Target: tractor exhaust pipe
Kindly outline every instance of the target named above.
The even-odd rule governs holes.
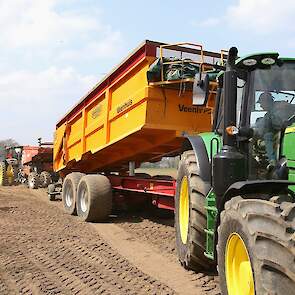
[[[229,50],[228,60],[223,82],[224,95],[223,112],[224,116],[223,133],[223,146],[220,152],[215,155],[213,159],[212,176],[212,183],[214,191],[217,197],[217,205],[220,205],[224,194],[230,185],[238,181],[242,181],[246,179],[246,161],[245,157],[237,148],[236,139],[234,136],[227,134],[226,127],[231,126],[236,126],[236,121],[237,89],[237,72],[235,68],[235,62],[238,52],[237,48],[233,47]]]
[[[238,51],[236,47],[232,47],[229,51],[228,60],[225,73],[224,74],[224,79],[223,83],[224,87],[224,104],[223,109],[224,115],[223,138],[223,145],[235,146],[235,140],[233,136],[229,135],[226,131],[226,127],[231,126],[236,126],[236,117],[237,95],[237,73],[235,69],[235,61],[237,57]]]

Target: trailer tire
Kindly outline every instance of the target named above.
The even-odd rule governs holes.
[[[190,150],[183,153],[179,165],[177,179],[177,184],[175,202],[175,221],[176,247],[179,259],[182,266],[187,269],[191,269],[199,271],[204,270],[208,271],[213,269],[215,266],[215,262],[209,259],[204,255],[206,242],[206,237],[204,229],[206,228],[206,219],[205,198],[210,189],[210,184],[203,181],[199,175],[199,168],[194,151]]]
[[[52,179],[50,173],[46,171],[42,171],[40,174],[39,181],[40,179],[40,185],[42,188],[46,188],[52,183]]]
[[[221,214],[221,221],[218,231],[218,243],[217,247],[218,255],[218,268],[220,279],[221,290],[223,295],[228,295],[237,294],[237,290],[244,290],[244,294],[253,294],[266,295],[270,294],[285,295],[290,295],[294,294],[295,286],[295,268],[294,264],[295,252],[294,244],[295,242],[295,207],[294,200],[288,199],[287,196],[273,197],[269,200],[255,199],[247,199],[237,196],[226,203],[225,209]]]
[[[78,185],[80,180],[85,174],[78,172],[72,172],[66,176],[63,182],[62,189],[62,199],[63,205],[65,212],[71,215],[76,215],[77,210],[76,212],[77,191]]]
[[[85,221],[102,221],[107,219],[111,212],[112,208],[112,192],[111,185],[109,180],[106,176],[100,175],[85,175],[80,181],[78,186],[77,195],[77,215]]]
[[[6,166],[4,162],[0,162],[0,186],[4,186],[7,185],[7,181]]]
[[[49,199],[50,201],[54,201],[56,200],[55,195],[55,185],[53,184],[49,184],[48,187],[48,193]]]
[[[29,172],[28,179],[28,187],[31,189],[37,189],[39,186],[39,174],[36,172],[31,172],[30,174]]]

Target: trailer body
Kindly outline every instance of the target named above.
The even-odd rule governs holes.
[[[28,176],[30,172],[36,170],[36,172],[40,173],[43,171],[47,171],[51,173],[53,172],[53,165],[52,161],[53,155],[53,148],[51,147],[35,146],[24,146],[22,152],[22,156],[21,160],[24,173]]]
[[[145,41],[109,75],[99,83],[70,111],[57,123],[54,141],[54,170],[64,175],[74,171],[86,172],[115,171],[127,169],[129,160],[138,163],[158,160],[164,155],[172,155],[180,151],[184,137],[184,133],[193,134],[210,130],[212,123],[212,114],[213,100],[208,102],[207,106],[197,107],[192,105],[192,83],[172,83],[165,85],[157,85],[157,83],[149,83],[147,79],[147,72],[150,66],[159,55],[160,42]],[[175,46],[166,54],[172,54],[180,50],[188,55],[193,55],[200,59],[201,55],[212,62],[221,58],[220,54],[182,47]]]
[[[22,146],[21,149],[20,164],[19,171],[17,175],[17,182],[22,183],[27,183],[29,188],[35,189],[41,187],[45,188],[54,181],[57,181],[58,176],[53,170],[53,143],[41,142],[41,138],[38,139],[39,145],[37,146]]]
[[[36,155],[38,154],[39,148],[38,146],[23,146],[22,153],[21,161],[22,165],[25,165],[32,161],[32,158]]]

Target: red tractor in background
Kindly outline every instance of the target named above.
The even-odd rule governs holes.
[[[24,146],[22,153],[22,168],[20,171],[20,182],[27,182],[29,188],[34,189],[41,187],[45,188],[54,181],[57,181],[58,175],[53,172],[53,144],[50,142],[42,142],[40,137],[38,140],[38,146]]]
[[[12,185],[18,183],[27,183],[29,188],[34,189],[41,187],[46,188],[47,186],[58,178],[57,174],[53,172],[52,162],[53,154],[53,147],[51,142],[41,142],[41,137],[38,140],[38,146],[24,146],[10,147],[1,152],[2,157],[0,165],[0,185]]]

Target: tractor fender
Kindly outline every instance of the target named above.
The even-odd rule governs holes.
[[[218,208],[218,214],[216,222],[216,229],[220,222],[220,213],[224,210],[225,204],[228,201],[232,198],[236,196],[241,196],[242,198],[246,198],[250,199],[253,198],[257,198],[257,195],[261,194],[266,195],[274,195],[282,193],[287,193],[291,191],[288,188],[289,185],[295,185],[295,182],[291,182],[286,180],[256,180],[252,181],[243,181],[237,182],[231,185],[227,190],[223,196],[221,200],[217,200]]]
[[[288,192],[288,185],[295,185],[295,182],[291,182],[286,180],[255,180],[253,181],[243,181],[237,182],[231,185],[227,190],[224,195],[220,204],[221,205],[220,209],[224,210],[224,204],[232,198],[232,197],[240,195],[245,198],[246,197],[252,198],[256,194],[268,194],[273,195],[281,193]]]
[[[295,182],[291,182],[286,180],[256,180],[252,181],[243,181],[237,182],[231,185],[227,190],[223,196],[221,200],[216,199],[217,203],[218,211],[216,218],[215,229],[216,234],[217,232],[217,229],[220,224],[221,213],[225,207],[225,203],[231,199],[236,196],[240,196],[245,199],[257,198],[257,194],[262,194],[266,195],[268,194],[273,195],[281,193],[286,193],[291,191],[288,188],[289,185],[294,185]],[[217,243],[217,234],[214,236],[215,242],[215,246]]]
[[[194,136],[184,135],[186,139],[185,140],[182,145],[182,153],[186,151],[191,150],[193,149],[198,165],[199,169],[198,173],[202,180],[206,182],[210,182],[211,180],[211,166],[209,160],[208,154],[203,138],[200,136]]]

